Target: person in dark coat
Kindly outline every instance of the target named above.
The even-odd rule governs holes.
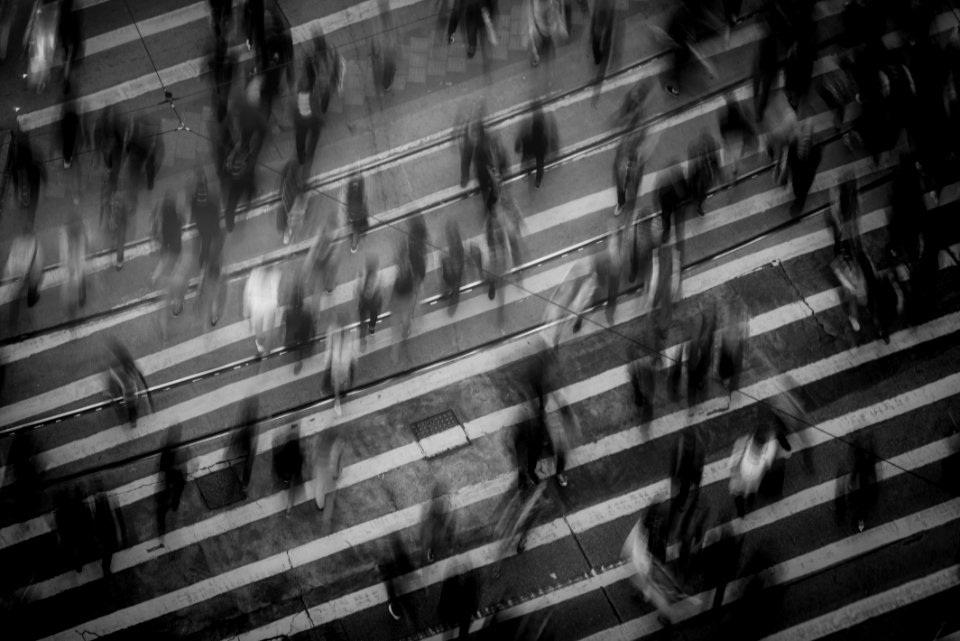
[[[161,453],[159,463],[159,473],[161,481],[161,490],[157,496],[157,524],[159,536],[162,540],[167,530],[166,516],[169,511],[177,512],[186,482],[182,461],[178,451],[182,427],[178,423],[170,428],[166,443]]]
[[[605,67],[609,64],[613,43],[615,11],[614,0],[596,0],[591,17],[591,41],[594,63]]]
[[[716,326],[716,315],[714,307],[710,306],[700,311],[695,320],[687,352],[688,386],[687,394],[689,406],[693,406],[702,401],[706,391],[707,379],[711,370],[713,349]]]
[[[80,118],[77,112],[76,105],[72,100],[68,100],[63,103],[59,130],[64,169],[70,169],[81,135],[81,123]]]
[[[451,302],[447,312],[451,315],[455,313],[459,300],[461,286],[463,282],[465,262],[465,251],[458,227],[454,218],[449,218],[446,224],[447,248],[441,260],[441,268],[444,287],[444,296],[450,298]]]
[[[225,176],[227,197],[224,213],[226,232],[232,232],[235,224],[235,213],[241,200],[252,200],[256,190],[255,177],[255,168],[256,156],[254,152],[247,151],[239,142],[227,156]]]
[[[232,0],[208,0],[210,11],[211,24],[213,29],[215,39],[224,42],[228,39],[230,23],[232,16]]]
[[[299,80],[294,107],[294,123],[296,152],[299,165],[308,172],[313,160],[321,131],[321,117],[320,106],[314,89],[309,80],[306,70]]]
[[[382,305],[382,294],[379,273],[379,260],[375,253],[367,253],[364,269],[360,281],[358,295],[359,324],[358,328],[361,351],[365,348],[366,336],[373,334],[379,317]]]
[[[255,50],[257,56],[259,56],[261,68],[266,67],[265,46],[264,1],[265,0],[246,0],[244,7],[244,30],[248,50]]]
[[[78,573],[82,572],[84,564],[84,559],[90,535],[94,533],[94,525],[92,515],[80,492],[76,490],[60,492],[55,501],[56,531],[59,547],[67,568],[74,569]]]
[[[691,147],[689,151],[690,159],[687,182],[690,196],[700,217],[704,215],[703,205],[709,192],[718,180],[720,171],[719,152],[716,142],[708,133],[703,132],[700,137]]]
[[[320,104],[320,110],[322,114],[326,114],[330,100],[334,93],[340,93],[342,86],[344,69],[342,59],[334,46],[328,43],[323,33],[318,31],[313,38],[313,50],[309,67],[312,83]]]
[[[718,120],[720,135],[725,151],[732,152],[732,157],[726,165],[732,165],[731,172],[736,177],[739,171],[739,162],[745,151],[752,148],[756,143],[756,131],[746,115],[742,104],[729,95],[725,99],[725,107],[721,110]]]
[[[105,491],[101,491],[96,494],[94,505],[94,520],[96,537],[101,554],[101,566],[104,577],[110,576],[112,572],[111,568],[113,554],[127,546],[127,539],[126,528],[122,512],[113,499]]]
[[[259,399],[258,395],[252,395],[245,400],[239,419],[240,429],[237,435],[235,452],[244,460],[241,482],[243,497],[247,498],[257,452],[258,437]]]
[[[12,160],[9,170],[12,174],[14,193],[21,210],[23,231],[32,233],[35,226],[35,215],[39,200],[41,186],[47,181],[47,173],[43,163],[38,161],[32,145],[26,133],[18,131],[12,142]]]
[[[545,162],[548,153],[556,147],[556,127],[552,118],[545,115],[541,101],[534,101],[530,118],[524,126],[516,140],[515,151],[519,153],[523,162],[533,159],[535,163],[535,186],[539,188],[543,179]]]
[[[300,431],[298,423],[292,423],[286,433],[278,436],[277,441],[274,445],[274,470],[281,481],[288,491],[288,499],[286,515],[289,516],[296,502],[298,489],[303,481],[303,457],[300,440]]]
[[[286,342],[288,346],[296,346],[297,359],[294,369],[294,375],[299,374],[302,369],[303,360],[308,357],[312,349],[310,340],[313,336],[314,321],[309,307],[306,303],[303,279],[298,277],[293,287],[290,304],[285,312]]]
[[[482,104],[478,104],[474,112],[462,127],[460,137],[461,172],[460,187],[465,188],[469,182],[471,167],[475,160],[478,148],[482,146],[485,138],[485,127],[483,121],[484,112]]]
[[[488,19],[491,23],[496,19],[497,11],[497,0],[454,0],[454,6],[451,12],[447,30],[447,38],[449,45],[454,42],[458,25],[461,25],[466,38],[467,46],[467,58],[472,59],[476,52],[479,42],[486,65],[489,34],[485,23]]]
[[[212,76],[214,85],[213,90],[214,105],[216,110],[217,123],[222,122],[227,116],[230,95],[237,64],[235,55],[230,51],[227,41],[222,39],[216,39],[211,60]],[[214,0],[218,2],[227,0]]]
[[[818,145],[814,144],[812,128],[809,123],[805,123],[791,142],[787,152],[787,159],[795,200],[791,209],[795,214],[802,212],[809,192],[817,173],[821,157],[821,149]]]
[[[669,243],[672,226],[676,224],[676,243],[682,257],[684,213],[683,209],[687,194],[687,187],[685,179],[675,159],[666,164],[670,169],[662,173],[657,189],[657,197],[662,224],[662,235],[661,244]]]
[[[83,45],[83,29],[80,11],[74,11],[74,0],[60,0],[58,31],[59,43],[63,50],[63,63],[64,93],[69,93],[71,86],[70,82],[72,71],[80,56]]]
[[[198,169],[196,173],[196,188],[191,204],[192,217],[200,239],[199,264],[201,268],[205,268],[210,259],[212,247],[221,234],[219,215],[220,211],[219,201],[210,197],[208,190],[206,176],[202,169]]]
[[[634,129],[619,141],[614,158],[614,178],[616,186],[617,204],[613,215],[618,216],[625,211],[628,215],[632,213],[635,205],[644,169],[640,151],[645,133],[637,129]]]
[[[779,48],[778,40],[770,29],[767,34],[759,41],[757,54],[754,59],[753,84],[754,107],[755,119],[757,123],[763,122],[768,104],[771,89],[778,72]]]

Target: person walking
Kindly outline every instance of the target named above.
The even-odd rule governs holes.
[[[591,42],[594,64],[601,67],[605,70],[609,65],[613,46],[615,11],[615,5],[613,0],[595,0],[590,24]]]
[[[720,171],[719,152],[716,142],[713,137],[706,132],[702,132],[699,138],[690,148],[687,182],[690,197],[699,216],[704,216],[703,206],[709,192],[718,180]]]
[[[96,494],[94,501],[94,519],[96,538],[101,555],[101,565],[103,576],[108,578],[112,573],[112,559],[114,554],[120,550],[127,547],[127,533],[122,511],[114,498],[105,491],[101,491]]]
[[[145,379],[127,348],[115,339],[111,339],[108,344],[111,360],[107,374],[107,382],[106,389],[111,399],[119,398],[120,402],[117,408],[119,420],[129,423],[131,429],[136,429],[139,416],[139,404],[141,395],[145,398],[148,410],[152,412],[152,398]]]
[[[339,220],[344,221],[351,226],[351,242],[350,251],[355,254],[358,249],[361,237],[369,227],[369,212],[363,174],[356,174],[345,183],[340,193],[340,211]]]
[[[336,320],[328,326],[326,341],[327,350],[324,359],[322,370],[329,372],[330,385],[334,394],[334,411],[338,417],[342,416],[342,411],[340,399],[355,379],[358,360],[357,338],[353,331]]]
[[[556,47],[568,38],[568,34],[563,5],[560,0],[525,0],[526,22],[525,45],[529,48],[530,54],[531,66],[535,67],[539,65],[543,55],[551,55]]]
[[[311,351],[311,340],[313,336],[314,323],[313,316],[306,302],[305,284],[299,277],[294,284],[290,303],[285,313],[286,343],[287,347],[294,347],[297,359],[293,369],[294,375],[298,375],[302,369],[304,359],[308,357]]]
[[[161,490],[157,495],[157,529],[162,543],[167,531],[167,512],[177,512],[179,507],[186,481],[182,460],[178,450],[182,428],[178,423],[171,427],[159,461],[159,471]]]
[[[87,253],[87,236],[83,221],[78,211],[73,211],[67,225],[61,229],[60,240],[60,254],[65,272],[62,291],[63,300],[71,316],[75,314],[77,310],[85,305],[86,299],[86,279],[85,272]]]
[[[280,278],[279,270],[274,266],[267,266],[262,264],[252,270],[245,286],[243,298],[243,316],[250,319],[250,324],[258,354],[262,357],[270,352],[272,344],[272,335],[276,325]]]
[[[200,241],[200,245],[198,262],[201,269],[205,269],[210,261],[215,244],[221,241],[222,232],[219,219],[220,211],[219,200],[210,197],[208,190],[206,176],[203,169],[197,169],[195,173],[196,186],[191,203],[191,213]]]
[[[336,487],[343,465],[344,442],[336,433],[332,438],[319,439],[313,455],[312,467],[314,486],[314,501],[318,510],[323,511],[329,506],[329,511],[333,512]]]
[[[762,426],[755,429],[753,433],[742,437],[735,442],[729,461],[730,479],[729,486],[730,492],[734,499],[738,516],[743,518],[750,507],[751,501],[771,467],[778,452],[778,442],[771,430]]]
[[[295,422],[290,424],[289,428],[282,433],[277,434],[274,444],[274,471],[281,482],[287,489],[287,504],[285,516],[289,517],[298,497],[299,488],[303,481],[303,456],[300,439],[300,428],[299,423]]]
[[[531,115],[518,136],[515,145],[515,152],[519,154],[522,162],[526,163],[532,159],[535,164],[535,187],[540,188],[543,179],[546,157],[556,149],[557,145],[556,125],[554,119],[544,113],[542,103],[538,100],[533,103]]]
[[[315,153],[320,135],[322,121],[319,100],[312,84],[309,79],[310,62],[308,61],[298,83],[295,99],[294,114],[295,145],[298,164],[306,176],[309,172]]]
[[[367,253],[364,267],[359,275],[357,296],[359,317],[359,322],[357,330],[359,337],[359,351],[365,351],[367,335],[373,335],[380,314],[382,303],[379,268],[379,260],[375,253]]]
[[[13,240],[3,274],[3,282],[12,283],[13,295],[9,315],[9,321],[11,328],[19,322],[20,300],[26,291],[27,307],[32,308],[40,301],[40,290],[44,277],[44,257],[42,247],[37,237],[31,230],[17,235]]]
[[[463,282],[465,271],[465,250],[456,221],[450,217],[445,224],[447,243],[446,250],[441,259],[441,270],[444,287],[443,296],[449,298],[448,314],[452,316],[456,311],[459,302],[461,286]]]
[[[332,293],[335,287],[339,270],[341,252],[340,245],[334,238],[334,226],[330,215],[321,217],[316,237],[303,263],[303,279],[309,295],[315,294],[316,284],[320,283],[327,294]]]

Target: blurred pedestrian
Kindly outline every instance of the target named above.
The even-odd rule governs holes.
[[[688,344],[687,355],[688,386],[687,390],[688,406],[692,408],[703,400],[706,394],[709,374],[712,368],[714,340],[717,322],[715,309],[713,305],[708,303],[693,319],[691,330],[691,338]]]
[[[265,66],[264,48],[265,40],[264,11],[264,0],[245,0],[244,9],[244,31],[246,38],[246,43],[248,51],[253,50]]]
[[[305,187],[302,177],[301,169],[296,162],[291,160],[284,167],[281,177],[280,191],[281,197],[281,205],[277,210],[277,229],[282,235],[282,243],[287,246],[291,241],[297,238],[303,225],[310,196]]]
[[[120,550],[127,547],[127,533],[122,511],[113,496],[104,491],[99,491],[96,495],[94,501],[94,520],[97,540],[101,555],[101,566],[104,577],[109,577],[112,572],[111,568],[113,555]]]
[[[211,244],[202,272],[202,277],[197,299],[197,305],[199,310],[206,310],[207,318],[211,326],[216,326],[226,305],[227,287],[223,277],[223,266],[224,236],[220,232]]]
[[[76,151],[78,147],[78,142],[82,141],[81,120],[77,112],[76,103],[72,100],[67,100],[62,103],[59,132],[64,169],[70,169]]]
[[[232,13],[233,4],[232,0],[208,0],[211,24],[215,40],[226,42],[228,38]]]
[[[710,191],[718,181],[720,171],[719,152],[715,139],[709,134],[703,131],[698,140],[690,146],[687,182],[690,197],[699,216],[704,216],[703,205]]]
[[[443,557],[452,551],[456,530],[455,512],[451,510],[446,498],[447,488],[442,482],[436,482],[434,486],[431,500],[425,504],[421,520],[420,545],[425,563],[434,563],[438,557]]]
[[[11,161],[7,169],[11,174],[16,200],[20,208],[21,222],[21,228],[25,231],[30,233],[34,230],[36,210],[39,202],[41,187],[47,182],[47,173],[43,163],[39,161],[31,143],[26,133],[18,131],[11,141],[12,145]]]
[[[563,3],[559,0],[525,0],[526,26],[525,43],[530,52],[531,65],[535,67],[539,65],[543,55],[553,55],[554,50],[568,38]]]
[[[813,184],[821,158],[821,148],[814,143],[811,123],[805,122],[800,128],[797,134],[792,140],[787,151],[787,164],[795,198],[791,211],[798,214],[803,211],[807,196]]]
[[[139,190],[141,173],[145,179],[148,191],[153,189],[157,172],[162,162],[164,150],[162,135],[142,117],[137,117],[129,120],[125,140],[125,150],[129,160],[128,165],[129,171],[134,172],[133,183]]]
[[[78,211],[73,211],[66,226],[61,229],[60,240],[60,256],[65,272],[62,291],[63,301],[70,314],[74,315],[78,308],[84,307],[86,300],[86,281],[87,235],[82,218]]]
[[[206,175],[204,169],[197,169],[195,173],[196,184],[191,203],[191,213],[200,241],[198,264],[204,270],[210,261],[214,245],[221,241],[222,231],[220,225],[220,208],[219,199],[211,197],[208,190]]]
[[[389,537],[389,546],[386,552],[386,558],[381,564],[379,570],[386,589],[388,613],[394,621],[399,621],[405,616],[412,617],[411,625],[416,628],[416,611],[408,607],[404,595],[410,591],[409,574],[415,570],[412,562],[398,533],[394,532]]]
[[[159,465],[160,491],[157,495],[157,525],[159,536],[162,542],[167,531],[167,512],[177,512],[186,483],[183,459],[179,449],[182,430],[181,424],[175,424],[169,428],[166,442],[160,456]]]
[[[697,508],[705,458],[705,448],[698,426],[694,424],[687,427],[681,431],[672,459],[671,474],[672,497],[668,519],[671,524],[676,524],[679,516],[684,515],[678,532],[687,533]]]
[[[329,380],[334,396],[334,411],[338,417],[342,415],[342,411],[340,399],[353,384],[356,378],[356,372],[358,361],[357,337],[353,331],[337,319],[328,326],[326,337],[326,350],[322,371],[329,371]]]
[[[72,77],[72,72],[81,55],[83,47],[83,29],[80,11],[74,11],[74,0],[60,0],[58,31],[59,44],[62,49],[64,93],[68,93],[71,88],[70,81]]]
[[[371,39],[371,56],[374,85],[378,95],[390,92],[396,73],[398,52],[399,48],[391,17],[391,11],[388,0],[378,0],[380,25],[379,33]]]
[[[449,218],[445,225],[447,245],[441,260],[441,268],[444,287],[443,296],[450,299],[450,303],[448,307],[448,312],[451,316],[455,314],[458,305],[460,294],[460,289],[463,282],[465,270],[465,251],[457,223],[453,218]]]
[[[685,210],[685,204],[688,194],[688,186],[678,163],[674,159],[666,165],[670,168],[662,172],[658,182],[656,194],[660,212],[662,235],[661,244],[665,245],[671,242],[671,230],[675,227],[674,243],[680,255],[682,265],[683,261]]]
[[[40,290],[44,277],[44,257],[41,245],[31,228],[30,232],[20,234],[14,237],[3,273],[3,282],[12,284],[13,293],[9,313],[9,322],[11,327],[16,326],[19,321],[20,299],[26,291],[27,306],[32,309],[40,299]]]
[[[216,118],[218,123],[223,122],[227,116],[230,97],[237,66],[237,59],[230,49],[226,38],[216,38],[210,64],[212,71],[214,106],[216,110]],[[210,0],[210,2],[230,6],[232,0]]]
[[[359,275],[357,296],[359,316],[359,322],[357,330],[359,337],[359,351],[365,350],[367,334],[372,335],[379,317],[382,305],[382,296],[379,271],[379,260],[376,254],[367,253],[364,267]]]
[[[848,513],[855,524],[857,532],[863,532],[865,528],[865,521],[877,501],[878,489],[876,463],[876,459],[873,453],[872,441],[867,437],[861,437],[855,439],[851,445],[852,455],[852,465],[850,473],[839,484]]]
[[[720,351],[718,363],[718,376],[726,385],[730,394],[739,389],[741,375],[743,368],[745,346],[749,336],[749,318],[744,304],[729,303],[726,309],[724,324],[720,333]]]
[[[831,263],[831,269],[841,286],[841,297],[847,310],[848,320],[855,333],[861,330],[860,311],[866,309],[869,301],[866,275],[856,258],[854,249],[848,244],[842,244],[839,254]]]
[[[240,430],[237,434],[236,447],[237,457],[243,459],[243,468],[241,482],[241,488],[244,499],[248,493],[258,449],[259,413],[259,398],[257,394],[252,394],[245,399],[239,419]]]
[[[642,179],[645,159],[641,153],[641,147],[646,133],[635,128],[618,141],[614,161],[614,175],[617,197],[617,205],[613,212],[615,217],[626,211],[629,217],[634,210]]]
[[[835,252],[839,253],[843,244],[848,243],[853,247],[860,246],[859,229],[860,199],[857,186],[856,178],[851,172],[847,171],[840,178],[837,184],[831,188],[831,202],[828,221],[833,231]]]
[[[791,107],[798,113],[801,105],[807,94],[811,84],[817,47],[816,30],[812,14],[812,3],[807,0],[803,0],[794,4],[796,8],[796,18],[793,23],[792,32],[794,40],[787,53],[786,63],[784,69],[784,92]]]
[[[393,285],[391,299],[392,314],[394,322],[394,355],[396,359],[401,344],[405,344],[411,333],[412,322],[416,308],[418,292],[417,284],[409,254],[408,244],[403,242],[397,255],[397,270]]]
[[[497,15],[497,0],[454,0],[447,29],[447,42],[453,45],[458,25],[462,25],[462,29],[467,46],[467,59],[473,59],[479,43],[482,50],[482,55],[485,71],[487,70],[488,60],[487,45],[497,46],[497,39],[494,25]]]
[[[765,476],[772,466],[778,452],[778,443],[772,431],[761,425],[750,434],[739,438],[734,445],[729,461],[730,479],[729,487],[734,499],[738,515],[743,518],[752,504],[752,499],[757,492]]]
[[[341,253],[340,248],[333,235],[335,231],[331,215],[321,216],[316,237],[304,261],[302,269],[309,296],[316,292],[316,284],[320,283],[326,293],[332,293],[336,285]]]
[[[595,0],[590,24],[591,34],[591,42],[594,64],[603,65],[603,69],[608,68],[613,46],[615,10],[614,0]]]
[[[735,100],[732,95],[726,95],[725,100],[725,105],[720,114],[718,120],[724,154],[729,156],[724,165],[732,165],[731,172],[734,177],[738,175],[740,161],[745,151],[753,147],[756,142],[756,133],[752,124],[746,115],[741,103]]]
[[[476,571],[466,562],[449,564],[445,579],[442,584],[438,610],[440,624],[446,629],[455,629],[457,633],[456,639],[468,639],[472,618],[478,610],[480,594],[480,588],[476,575]]]
[[[408,253],[413,273],[418,289],[422,283],[426,275],[426,262],[428,246],[429,241],[427,227],[422,215],[416,215],[410,221],[406,237],[408,248]]]
[[[482,137],[474,152],[475,156],[474,163],[476,175],[483,198],[485,212],[488,217],[492,215],[502,193],[505,175],[509,167],[506,154],[500,142],[499,137],[487,131]]]
[[[224,176],[226,180],[226,203],[224,214],[226,230],[228,233],[233,231],[235,224],[235,214],[241,200],[251,201],[256,191],[255,174],[256,158],[259,152],[259,144],[260,138],[256,137],[252,143],[253,147],[244,146],[243,141],[237,142],[227,155]]]
[[[278,301],[280,280],[280,273],[276,266],[269,266],[262,264],[251,271],[244,289],[243,302],[243,316],[250,319],[250,324],[258,354],[262,357],[270,352],[273,340],[273,334],[277,320]]]
[[[538,189],[542,183],[546,158],[549,153],[553,153],[558,145],[555,122],[552,116],[548,116],[544,113],[542,103],[538,100],[533,103],[531,117],[524,125],[516,140],[515,150],[521,157],[521,161],[525,163],[533,158],[535,165],[535,185]]]
[[[55,500],[55,513],[56,533],[59,550],[68,569],[73,569],[79,574],[83,569],[87,546],[90,535],[94,533],[94,524],[91,512],[82,495],[77,489],[60,491]]]
[[[304,359],[309,356],[312,349],[312,341],[314,330],[314,319],[310,309],[306,302],[305,285],[301,278],[297,278],[293,285],[290,303],[285,311],[286,345],[295,349],[297,359],[294,368],[294,375],[300,374]]]
[[[343,441],[337,434],[330,438],[318,439],[316,448],[314,452],[312,464],[314,487],[314,498],[317,509],[323,511],[328,504],[328,496],[331,513],[334,508],[334,501],[337,482],[342,471],[344,447]]]
[[[334,46],[329,43],[321,31],[317,31],[313,37],[313,50],[311,56],[311,67],[314,80],[313,85],[313,90],[319,101],[320,113],[326,114],[332,95],[342,93],[342,89],[345,70],[345,61]]]
[[[264,78],[262,89],[262,98],[264,105],[264,113],[269,117],[272,113],[277,99],[284,88],[284,81],[288,92],[292,93],[294,78],[294,48],[290,25],[277,3],[269,3],[268,8],[268,20],[266,24],[263,61],[265,65],[262,70]]]
[[[351,244],[350,249],[351,253],[356,253],[362,236],[369,227],[369,212],[364,178],[362,174],[355,174],[344,184],[340,196],[340,211],[339,220],[344,221],[351,226]]]
[[[300,77],[295,98],[294,115],[295,144],[298,163],[305,172],[309,172],[314,158],[320,134],[322,121],[318,96],[309,80],[307,70]],[[305,62],[305,68],[309,69],[310,61]]]
[[[471,168],[476,158],[478,148],[482,147],[486,135],[484,121],[484,106],[481,102],[476,105],[473,112],[461,128],[460,137],[461,172],[460,187],[465,188],[469,181]]]
[[[758,49],[754,59],[753,82],[754,113],[756,123],[763,123],[772,87],[778,73],[779,51],[779,42],[769,25],[765,25],[765,32],[758,44]]]
[[[145,379],[128,350],[117,339],[113,338],[108,343],[111,359],[107,376],[107,389],[111,398],[119,398],[120,402],[117,408],[119,417],[123,421],[129,423],[132,429],[136,428],[139,415],[139,405],[141,395],[145,398],[148,410],[152,412],[152,399]]]
[[[302,484],[303,476],[303,457],[300,440],[300,430],[299,423],[295,422],[290,424],[288,429],[278,434],[274,443],[273,453],[274,459],[274,470],[278,478],[287,489],[288,500],[285,514],[288,518],[297,500],[298,487]]]
[[[120,171],[120,165],[123,153],[123,139],[126,126],[114,110],[113,105],[108,105],[100,114],[96,122],[94,133],[94,143],[104,165],[111,173],[111,181],[116,183],[116,173]]]
[[[185,198],[182,192],[177,195],[176,200],[168,193],[154,211],[154,234],[160,245],[160,258],[152,276],[152,283],[165,289],[168,303],[174,316],[178,316],[182,311],[185,293],[187,261],[181,260],[182,240],[182,221],[180,212],[185,209]],[[160,316],[162,337],[166,338],[166,314]]]

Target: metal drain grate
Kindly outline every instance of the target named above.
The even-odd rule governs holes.
[[[470,444],[463,425],[452,410],[447,410],[441,413],[416,422],[411,425],[411,429],[423,451],[426,458],[431,458],[439,455]]]
[[[196,481],[202,497],[209,510],[215,510],[240,501],[243,497],[240,479],[232,466],[212,473],[197,477]]]

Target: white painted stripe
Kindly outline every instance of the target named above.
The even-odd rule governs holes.
[[[465,433],[463,429],[458,426],[445,430],[438,434],[425,438],[420,442],[424,455],[429,458],[450,450],[467,445],[468,441]]]
[[[83,43],[82,53],[85,58],[118,47],[170,30],[177,29],[194,21],[210,19],[208,5],[204,2],[200,2],[172,10],[161,15],[128,25],[85,39]]]
[[[568,530],[579,534],[624,516],[636,514],[669,494],[669,479],[664,478],[639,490],[608,500],[532,529],[528,539],[527,550],[554,542],[566,536]],[[308,618],[285,617],[240,636],[240,640],[256,640],[285,633],[291,635],[303,632],[313,627],[312,621],[328,622],[386,602],[386,595],[381,586],[373,586],[311,608]],[[960,374],[959,373],[831,420],[834,428],[848,432],[864,427],[864,417],[877,417],[883,410],[894,407],[902,414],[916,410],[958,393]],[[497,542],[462,553],[457,556],[422,568],[406,578],[403,592],[412,592],[442,581],[449,566],[478,568],[495,562],[500,548]],[[840,544],[840,551],[833,556],[846,552],[855,556],[848,543],[874,542],[885,535],[902,534],[907,527],[901,521],[927,524],[938,517],[947,521],[960,518],[960,498],[886,525],[871,529]],[[794,559],[791,574],[782,574],[795,580],[798,572],[814,572],[823,569],[822,549]],[[793,509],[810,503],[810,495],[793,495],[757,511],[796,513]],[[902,459],[899,463],[918,462],[924,464],[938,460],[933,456],[950,456],[950,444],[942,443],[940,449],[932,448],[925,451],[933,460],[923,461],[917,456]],[[817,499],[823,503],[835,500],[835,480],[821,485]],[[728,470],[721,476],[703,482],[722,482],[730,476]],[[514,483],[516,474],[501,475]],[[725,600],[732,598],[738,586],[734,586]],[[210,584],[203,583],[203,594],[204,599]],[[628,572],[622,566],[608,572]],[[899,472],[894,467],[887,478]],[[682,429],[687,425],[682,422],[675,431]],[[763,516],[758,516],[755,523],[762,523]],[[808,447],[805,439],[800,449]],[[655,616],[651,622],[657,626]],[[881,416],[877,421],[888,420]],[[808,435],[814,428],[807,428]]]

